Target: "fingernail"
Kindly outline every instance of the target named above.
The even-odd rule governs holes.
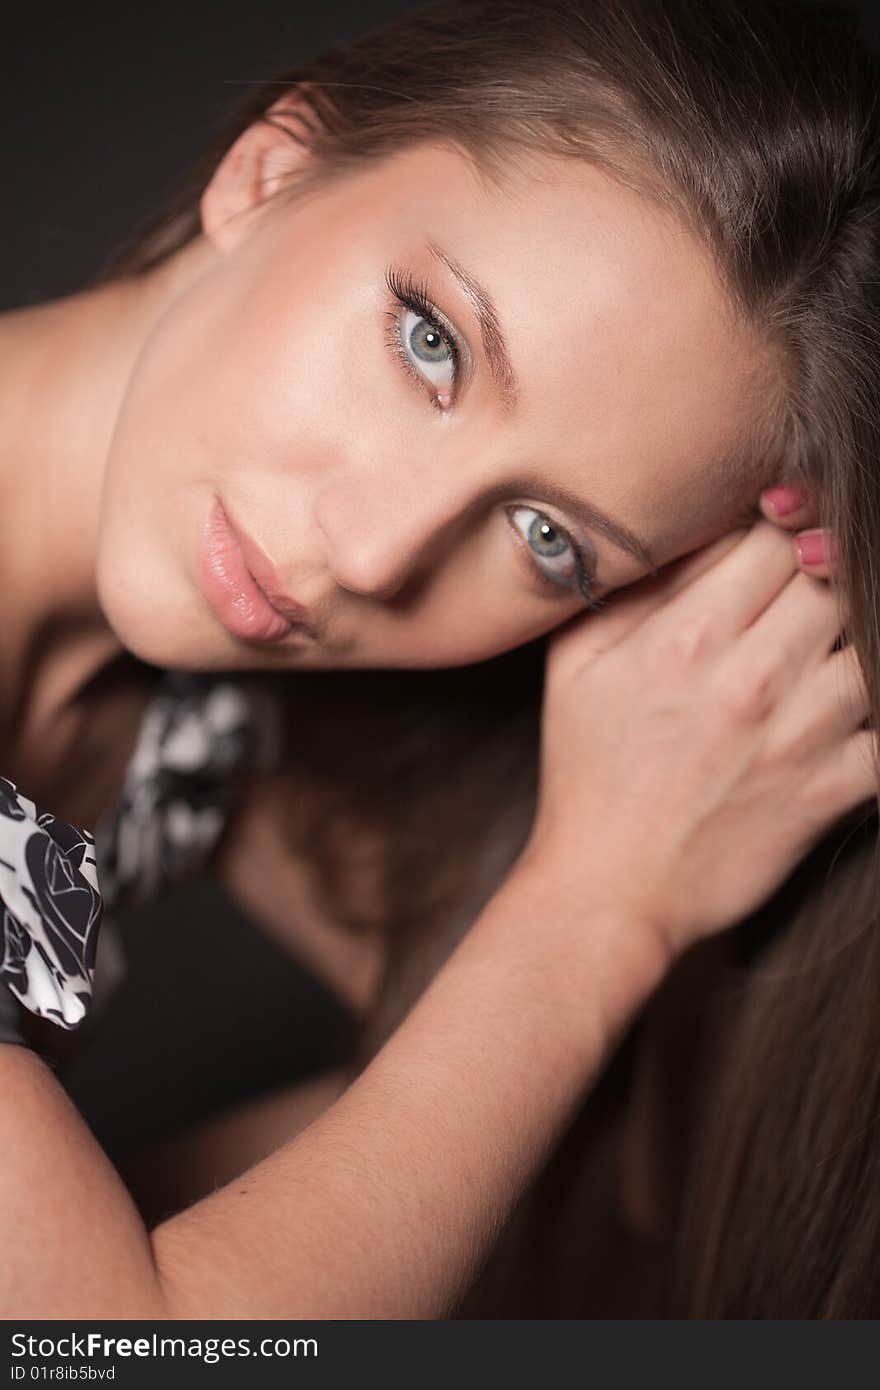
[[[829,530],[818,529],[800,533],[796,538],[796,546],[800,562],[805,565],[831,564],[837,557],[836,543],[833,535]]]
[[[784,516],[803,506],[807,500],[807,494],[803,488],[785,485],[766,490],[762,494],[762,498],[777,516]]]

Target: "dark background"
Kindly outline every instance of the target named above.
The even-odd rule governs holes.
[[[5,211],[0,232],[0,308],[29,304],[75,291],[118,242],[135,230],[142,216],[167,194],[218,132],[246,84],[266,80],[336,40],[358,36],[419,5],[401,0],[363,0],[306,5],[276,0],[189,0],[173,3],[44,6],[19,2],[0,30],[3,58],[0,86],[0,149]]]
[[[219,129],[245,83],[268,78],[338,39],[353,37],[420,5],[404,0],[330,0],[309,6],[277,0],[158,1],[149,5],[75,5],[51,7],[18,2],[14,19],[5,19],[2,32],[3,73],[0,85],[0,150],[6,213],[0,225],[0,308],[37,302],[76,290],[116,244],[135,230],[146,212],[162,201]],[[880,5],[877,0],[848,0],[863,17],[864,32],[880,46]]]

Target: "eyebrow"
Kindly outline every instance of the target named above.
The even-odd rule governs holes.
[[[470,304],[478,321],[485,355],[506,412],[511,414],[519,403],[520,385],[508,352],[497,309],[487,289],[436,242],[426,243],[430,254],[447,266]],[[533,477],[524,476],[513,482],[494,489],[494,500],[502,501],[513,492],[531,493],[564,510],[584,526],[601,534],[654,575],[658,573],[659,565],[649,544],[629,528],[584,500],[566,487]],[[741,486],[743,471],[740,450],[735,450],[731,459],[722,461],[721,472],[727,485],[734,481]],[[728,524],[731,530],[761,516],[756,501],[751,499]],[[749,460],[745,476],[751,477],[755,466]]]
[[[471,306],[478,321],[485,355],[506,413],[512,413],[517,407],[520,391],[519,383],[508,352],[498,313],[493,300],[486,288],[435,242],[429,240],[428,249],[431,255],[443,262],[451,272]]]
[[[486,288],[435,242],[428,241],[428,251],[447,266],[470,303],[479,324],[484,351],[506,411],[511,412],[517,407],[520,390],[519,383],[509,355],[495,304]],[[501,500],[514,492],[531,493],[564,510],[583,525],[602,534],[619,548],[632,556],[653,574],[657,574],[658,566],[649,545],[628,528],[593,506],[565,487],[532,477],[522,477],[495,490],[495,500]]]
[[[659,567],[649,544],[627,527],[565,487],[532,475],[520,475],[514,479],[492,489],[485,500],[501,502],[515,494],[531,495],[556,506],[577,520],[585,527],[603,535],[620,549],[634,558],[653,575],[657,574]]]

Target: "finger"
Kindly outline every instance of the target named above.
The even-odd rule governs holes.
[[[850,644],[829,656],[821,665],[816,674],[817,698],[828,712],[829,726],[832,730],[837,729],[842,733],[853,733],[870,716],[870,696],[856,649]]]
[[[817,525],[819,518],[817,504],[807,484],[784,484],[764,491],[761,495],[759,501],[760,510],[767,520],[787,530],[796,530]]]
[[[655,575],[646,576],[632,584],[612,592],[598,612],[576,614],[550,634],[548,642],[548,658],[552,659],[555,669],[561,673],[569,661],[577,667],[615,645],[695,580],[744,539],[748,532],[741,528],[666,565]]]
[[[795,538],[795,550],[799,567],[806,573],[818,578],[829,578],[834,571],[837,559],[837,548],[833,533],[829,529],[816,528],[800,532]]]
[[[691,630],[703,651],[720,650],[754,622],[796,572],[796,559],[789,537],[764,520],[758,520],[745,534],[744,539],[734,546],[707,572],[669,603],[662,619],[685,631]]]
[[[802,677],[804,670],[817,666],[828,657],[845,626],[837,595],[826,585],[805,574],[796,571],[774,599],[744,633],[736,652],[736,661],[746,666],[765,666],[768,676],[776,666],[780,669],[782,678],[779,688],[784,689]]]
[[[750,527],[739,527],[709,544],[687,554],[667,566],[670,577],[667,598],[682,591],[744,541],[749,533]]]
[[[836,816],[868,800],[877,800],[880,784],[878,780],[878,763],[880,749],[875,729],[864,729],[853,734],[828,757],[818,783],[819,795],[830,816]]]
[[[842,740],[855,733],[870,715],[870,698],[856,651],[851,645],[829,655],[778,711],[776,741],[781,747],[805,756],[830,745],[838,748]]]

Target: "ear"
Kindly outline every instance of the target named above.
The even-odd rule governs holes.
[[[244,239],[251,227],[253,216],[291,175],[308,162],[310,155],[308,138],[315,119],[314,109],[298,89],[287,93],[271,105],[263,117],[253,122],[236,140],[222,158],[200,200],[201,222],[205,235],[219,251],[230,251]],[[294,127],[297,139],[287,132]]]

